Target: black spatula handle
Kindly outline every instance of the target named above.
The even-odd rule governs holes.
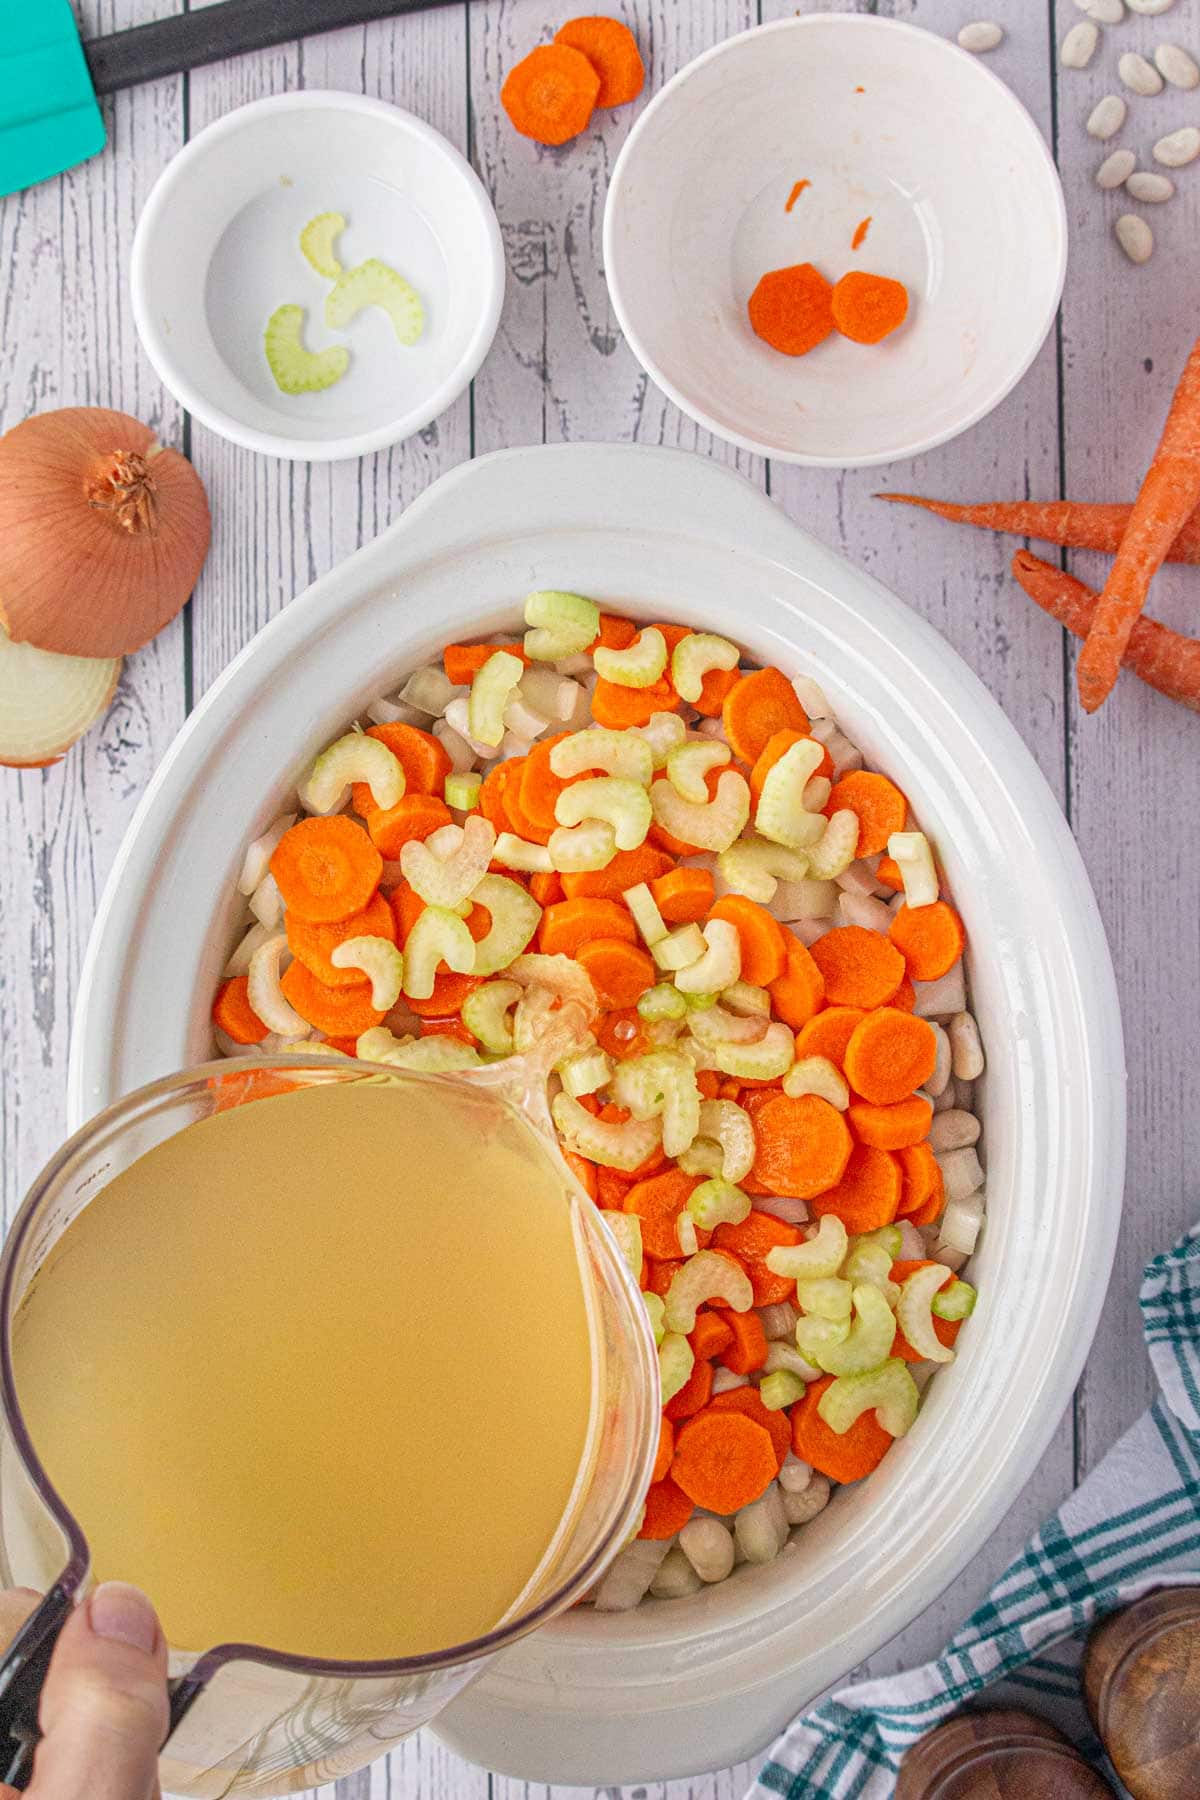
[[[217,4],[181,13],[90,41],[83,46],[95,90],[99,94],[109,93],[227,58],[329,30],[449,4],[465,4],[467,0],[222,0]]]

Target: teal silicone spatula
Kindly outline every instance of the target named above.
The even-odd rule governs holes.
[[[107,139],[97,96],[226,58],[332,29],[452,3],[448,0],[225,0],[81,44],[69,0],[0,0],[0,194],[15,192],[61,172],[98,153]]]

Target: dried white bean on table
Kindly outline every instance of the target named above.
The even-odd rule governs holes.
[[[1187,165],[1200,154],[1200,129],[1193,126],[1185,126],[1161,138],[1153,147],[1153,158],[1165,167],[1176,168]]]
[[[1099,39],[1099,31],[1096,24],[1089,20],[1078,22],[1069,29],[1063,40],[1060,53],[1061,63],[1065,68],[1082,69],[1088,65],[1094,55]]]
[[[1075,0],[1076,6],[1094,20],[1102,24],[1118,24],[1123,21],[1125,14],[1124,0]]]
[[[1145,16],[1158,16],[1166,12],[1174,4],[1174,0],[1126,0],[1132,12]]]
[[[1118,95],[1110,94],[1103,97],[1095,106],[1086,123],[1087,133],[1100,141],[1104,141],[1112,137],[1123,127],[1127,114],[1126,102]]]
[[[960,47],[976,54],[985,53],[994,49],[1003,41],[1004,33],[999,25],[991,21],[976,21],[963,26],[956,37]]]
[[[1118,74],[1123,83],[1133,92],[1148,97],[1161,93],[1164,84],[1161,74],[1146,58],[1136,52],[1124,52],[1118,60]]]
[[[1126,187],[1131,196],[1140,202],[1156,204],[1169,200],[1176,193],[1175,185],[1169,177],[1154,172],[1136,170],[1126,178]]]
[[[1134,171],[1136,164],[1135,154],[1131,150],[1120,149],[1111,153],[1097,170],[1095,178],[1098,185],[1103,189],[1114,189],[1122,185]]]
[[[1182,90],[1191,90],[1200,84],[1200,67],[1189,53],[1181,47],[1173,44],[1161,44],[1154,50],[1154,62],[1158,70],[1167,82]]]
[[[1114,223],[1114,233],[1120,246],[1131,262],[1142,265],[1149,260],[1154,248],[1154,239],[1150,226],[1137,215],[1123,214]]]

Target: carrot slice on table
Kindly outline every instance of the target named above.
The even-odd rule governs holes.
[[[406,792],[442,795],[445,779],[452,769],[450,757],[438,739],[429,732],[403,723],[393,722],[370,727],[366,734],[384,743],[394,754],[404,770]],[[352,803],[355,811],[368,820],[377,809],[368,782],[357,782],[352,785]]]
[[[553,748],[571,734],[560,732],[536,742],[524,758],[519,787],[520,813],[544,830],[553,831],[558,823],[555,812],[556,803],[565,788],[580,777],[562,778],[553,773],[550,759]]]
[[[843,336],[861,344],[875,344],[898,329],[904,322],[908,313],[908,294],[904,284],[895,279],[855,269],[843,275],[832,290],[831,305],[833,321]],[[853,247],[858,248],[857,235]]]
[[[897,1215],[901,1192],[901,1174],[899,1162],[890,1152],[857,1144],[852,1151],[841,1180],[827,1191],[810,1199],[810,1211],[817,1219],[828,1213],[836,1214],[851,1234],[867,1233],[892,1223]]]
[[[767,1429],[740,1412],[707,1410],[687,1423],[677,1434],[670,1479],[696,1504],[718,1514],[731,1514],[758,1498],[774,1479],[778,1466],[774,1443]]]
[[[785,964],[782,974],[767,984],[774,1014],[791,1028],[797,1032],[820,1012],[825,994],[824,978],[805,945],[790,933],[785,933]]]
[[[862,1101],[852,1101],[847,1111],[847,1119],[857,1141],[875,1148],[893,1150],[914,1146],[926,1138],[933,1115],[931,1102],[914,1094],[898,1102],[881,1106]]]
[[[594,897],[603,898],[618,898],[629,888],[644,882],[650,883],[670,870],[673,865],[670,856],[650,844],[644,844],[633,850],[617,853],[603,870],[567,873],[562,876],[563,891],[568,898]]]
[[[780,1092],[752,1114],[756,1144],[753,1177],[773,1194],[808,1199],[833,1187],[842,1178],[852,1151],[852,1137],[842,1114],[821,1097],[810,1094],[792,1098]]]
[[[769,666],[742,677],[732,688],[724,701],[722,717],[725,736],[735,756],[752,767],[774,734],[787,728],[808,736],[811,724],[791,684],[779,669]]]
[[[764,1428],[772,1438],[778,1466],[782,1466],[791,1447],[792,1432],[788,1413],[782,1410],[771,1411],[763,1403],[757,1389],[753,1385],[724,1391],[712,1397],[707,1410],[742,1413]]]
[[[783,355],[796,356],[807,354],[832,334],[834,327],[832,300],[834,290],[828,281],[812,263],[805,262],[769,271],[760,278],[748,302],[748,314],[751,326],[757,336]]]
[[[870,771],[861,770],[848,773],[835,783],[829,796],[828,811],[851,810],[858,816],[859,828],[856,857],[867,857],[886,850],[888,840],[893,833],[903,831],[907,814],[907,801],[904,795],[886,776]]]
[[[895,993],[905,974],[905,963],[900,951],[884,937],[862,926],[848,925],[829,930],[810,946],[810,952],[824,979],[826,1000],[834,1004],[873,1008],[885,1005]]]
[[[867,1014],[863,1007],[834,1005],[825,1007],[799,1029],[796,1040],[797,1059],[818,1056],[827,1058],[838,1066],[842,1065],[849,1040],[857,1026]]]
[[[897,1216],[930,1224],[939,1216],[944,1204],[944,1185],[940,1167],[929,1144],[924,1142],[902,1148],[897,1152],[902,1178],[901,1198]]]
[[[630,943],[637,942],[636,928],[626,907],[613,900],[581,898],[554,902],[545,908],[538,929],[538,948],[542,953],[575,956],[582,946],[595,939],[621,939]]]
[[[642,993],[655,984],[656,970],[652,959],[646,951],[623,939],[609,936],[594,939],[579,946],[574,956],[591,978],[600,1006],[605,1008],[634,1006]]]
[[[687,1381],[663,1408],[664,1417],[676,1423],[697,1414],[706,1406],[712,1395],[713,1371],[711,1361],[696,1359]]]
[[[253,1011],[248,998],[248,976],[238,976],[225,981],[219,989],[212,1010],[213,1023],[237,1044],[254,1044],[262,1042],[269,1034],[269,1029]]]
[[[663,677],[648,687],[631,688],[600,678],[596,683],[592,696],[592,712],[595,723],[613,729],[623,729],[648,723],[653,713],[660,711],[677,711],[680,704],[679,697],[670,681]]]
[[[721,1355],[723,1365],[735,1374],[748,1374],[762,1367],[766,1360],[767,1350],[764,1328],[757,1312],[753,1310],[741,1313],[726,1308],[725,1316],[731,1332],[731,1342]]]
[[[733,1334],[726,1317],[711,1310],[704,1310],[698,1314],[694,1329],[688,1336],[694,1354],[698,1360],[711,1360],[719,1355],[732,1343]]]
[[[650,883],[651,891],[664,921],[670,924],[696,922],[705,919],[714,902],[714,883],[712,874],[706,869],[687,867],[672,870]]]
[[[445,825],[453,822],[451,813],[443,800],[431,794],[421,793],[406,793],[392,808],[374,809],[366,822],[372,840],[379,852],[390,861],[397,860],[404,844],[413,840],[423,840]]]
[[[671,1421],[664,1416],[660,1418],[658,1449],[652,1471],[652,1483],[657,1484],[667,1476],[673,1455],[674,1445],[674,1431]]]
[[[643,61],[635,37],[621,21],[606,16],[585,16],[568,21],[556,34],[555,43],[564,43],[581,52],[599,73],[600,87],[595,103],[598,108],[609,108],[624,104],[636,98],[642,90],[645,78]]]
[[[881,855],[876,867],[875,874],[878,882],[896,892],[900,891],[904,885],[903,875],[899,866],[892,857],[885,852]]]
[[[468,686],[492,656],[500,650],[517,657],[528,667],[529,659],[519,641],[497,644],[450,644],[443,650],[443,665],[448,680],[455,685]]]
[[[966,940],[960,917],[951,906],[940,900],[915,909],[905,905],[900,907],[893,917],[887,936],[904,957],[909,978],[919,981],[935,981],[950,969],[962,953]]]
[[[510,70],[501,88],[501,103],[516,131],[545,145],[558,146],[580,134],[588,125],[601,88],[601,77],[585,55],[567,44],[555,43],[537,47]]]
[[[380,937],[396,942],[396,924],[392,908],[386,898],[377,893],[363,911],[333,923],[314,923],[289,912],[285,916],[285,927],[289,949],[324,984],[331,987],[360,985],[363,979],[362,969],[336,967],[330,959],[332,951],[347,939],[360,936]]]
[[[623,1210],[638,1217],[641,1222],[643,1248],[647,1257],[674,1261],[679,1257],[680,1249],[677,1227],[678,1218],[699,1180],[673,1167],[659,1174],[635,1182],[626,1190],[622,1204]],[[707,1241],[707,1234],[698,1230],[697,1239]]]
[[[809,733],[787,728],[773,734],[761,751],[750,772],[749,782],[755,806],[760,799],[766,776],[787,751],[799,743],[811,740]],[[814,777],[821,776],[831,779],[834,765],[828,749],[821,745],[822,759],[814,771]]]
[[[789,935],[771,914],[755,902],[741,895],[729,894],[722,897],[713,908],[710,917],[733,924],[738,934],[741,950],[741,979],[753,985],[765,988],[784,974],[787,957]]]
[[[363,980],[353,986],[327,987],[300,960],[294,960],[284,972],[280,984],[284,997],[303,1019],[324,1034],[355,1037],[381,1023],[385,1014],[371,1005],[371,982]]]
[[[692,703],[699,713],[706,717],[717,717],[721,715],[725,701],[732,689],[742,677],[737,667],[729,669],[713,668],[702,677],[700,696]]]
[[[855,1028],[847,1046],[844,1063],[846,1077],[858,1096],[879,1106],[892,1105],[909,1097],[931,1076],[936,1060],[936,1038],[930,1022],[893,1007],[884,1007],[872,1013]]]
[[[849,1483],[862,1479],[875,1469],[895,1440],[878,1423],[874,1411],[865,1411],[845,1434],[835,1433],[821,1417],[818,1410],[820,1399],[834,1378],[824,1377],[809,1385],[802,1399],[791,1409],[792,1447],[797,1457],[837,1483]]]
[[[311,817],[299,821],[284,834],[271,857],[270,866],[288,911],[316,923],[333,922],[363,910],[378,886],[382,870],[382,856],[363,827],[341,814],[328,817]]]
[[[660,1540],[674,1537],[688,1521],[696,1505],[677,1485],[669,1475],[651,1485],[646,1496],[643,1521],[637,1535],[641,1538]]]

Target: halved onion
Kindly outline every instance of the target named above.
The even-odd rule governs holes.
[[[14,643],[0,625],[0,764],[15,767],[35,767],[53,763],[106,712],[115,692],[123,663],[121,657],[100,659],[53,653],[26,643]]]

